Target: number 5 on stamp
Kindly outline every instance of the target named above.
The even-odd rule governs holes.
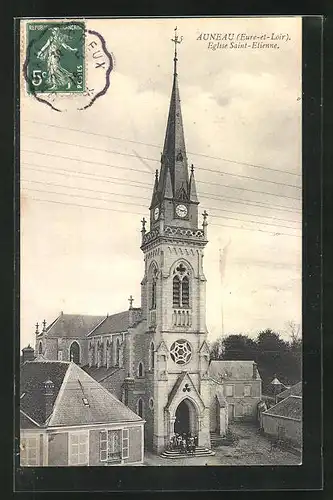
[[[27,24],[27,60],[26,72],[27,88],[28,92],[33,94],[40,93],[83,93],[85,90],[85,26],[83,22],[36,22]]]

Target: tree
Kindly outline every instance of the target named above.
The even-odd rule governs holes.
[[[230,335],[226,337],[221,337],[214,342],[211,346],[211,352],[210,350],[211,359],[216,360],[222,359],[227,360],[256,360],[256,346],[255,341],[245,335],[240,334],[236,335]]]

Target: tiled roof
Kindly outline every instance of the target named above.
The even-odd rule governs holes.
[[[20,400],[20,409],[40,425],[44,425],[46,419],[49,415],[45,416],[44,382],[51,378],[54,385],[54,390],[53,405],[58,394],[68,368],[69,363],[57,361],[41,361],[26,362],[21,366],[20,387],[20,395],[25,394]]]
[[[123,422],[140,422],[142,419],[110,393],[78,366],[72,362],[48,361],[36,361],[23,364],[21,371],[21,394],[25,392],[24,397],[20,400],[21,410],[39,424],[44,425],[47,420],[47,427],[60,426],[71,426],[95,424],[99,423],[103,424]],[[51,380],[54,384],[53,409],[50,418],[46,419],[44,410],[45,406],[45,397],[43,393],[43,383],[47,380]],[[24,429],[32,425],[23,415],[21,422]],[[85,397],[89,405],[87,406],[84,401]]]
[[[302,420],[302,398],[298,396],[294,396],[290,395],[272,407],[267,410],[262,414],[280,417],[279,416],[291,418],[297,420]]]
[[[62,314],[52,323],[46,329],[47,335],[57,337],[84,337],[100,323],[107,317],[105,316],[93,316],[89,315],[69,314]]]
[[[143,420],[97,382],[92,378],[83,370],[75,364],[71,362],[69,371],[49,422],[49,426],[71,426],[102,423],[100,424],[127,422],[138,422]],[[87,399],[89,406],[84,405],[83,398]]]
[[[117,333],[121,333],[127,331],[130,326],[131,326],[141,318],[141,308],[133,308],[131,311],[132,319],[132,323],[130,323],[130,311],[128,310],[111,315],[105,318],[103,322],[95,328],[93,332],[91,332],[91,336]]]
[[[223,360],[219,361],[211,361],[209,368],[209,373],[210,377],[214,379],[219,381],[228,380],[253,380],[253,369],[254,361],[232,360]],[[258,370],[256,370],[256,380],[260,380],[260,376]]]
[[[290,395],[301,396],[302,396],[302,382],[298,382],[298,383],[285,390],[281,392],[277,395],[277,400],[281,400],[284,399]]]

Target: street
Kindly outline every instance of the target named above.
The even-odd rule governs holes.
[[[239,465],[243,466],[252,465],[301,465],[301,457],[288,451],[275,448],[271,449],[271,444],[268,438],[258,433],[255,425],[248,423],[231,423],[230,430],[240,438],[234,445],[228,446],[221,446],[214,448],[215,456],[174,459],[166,459],[146,451],[144,464],[148,466],[201,466],[208,466],[225,465],[230,466]]]

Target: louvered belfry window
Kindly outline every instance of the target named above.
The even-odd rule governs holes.
[[[173,308],[190,308],[190,294],[189,277],[189,273],[185,266],[181,263],[174,271],[173,286]]]
[[[180,288],[181,288],[180,284],[180,280],[178,276],[175,276],[173,280],[173,307],[177,307],[178,309],[180,306]]]

